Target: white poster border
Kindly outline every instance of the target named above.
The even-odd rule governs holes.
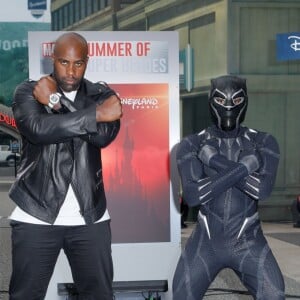
[[[178,199],[179,189],[177,180],[176,169],[172,160],[171,162],[170,199],[170,242],[158,243],[135,243],[113,244],[112,249],[114,265],[114,281],[157,280],[168,280],[168,285],[169,291],[162,296],[162,299],[172,300],[172,279],[173,275],[181,249],[180,213],[178,207]],[[101,76],[98,80],[104,80],[110,84],[137,83],[168,83],[169,87],[169,136],[170,154],[174,152],[174,148],[179,141],[180,137],[179,102],[179,62],[178,33],[174,31],[167,32],[130,32],[76,31],[85,37],[88,41],[92,40],[96,37],[103,41],[137,41],[141,42],[156,41],[167,42],[168,72],[155,74],[151,73],[135,74],[136,73],[120,74],[111,72],[107,72]],[[44,75],[41,70],[39,56],[36,49],[40,49],[40,43],[46,39],[53,41],[64,32],[47,32],[29,32],[28,40],[29,50],[29,77],[32,79],[37,79]],[[70,282],[72,281],[68,263],[62,253],[59,258],[49,286],[47,295],[45,299],[49,300],[62,299],[57,294],[57,283],[62,282]],[[86,77],[92,81],[97,81],[96,78],[91,78],[87,72]]]

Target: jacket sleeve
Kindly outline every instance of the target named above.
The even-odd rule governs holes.
[[[101,147],[102,148],[108,146],[116,137],[120,129],[120,119],[112,122],[97,122],[97,133],[91,133],[79,136],[81,139],[87,142],[92,144],[97,147]],[[91,84],[95,94],[94,96],[96,105],[101,105],[107,98],[113,95],[116,95],[115,91],[110,88],[106,83],[96,82],[98,83]],[[62,108],[57,113],[66,113],[73,112],[77,111],[72,102],[63,96],[62,95],[61,102]]]
[[[81,136],[81,139],[98,147],[102,148],[108,146],[116,137],[120,129],[120,120],[117,120],[113,122],[101,122],[97,123],[97,133],[93,134],[93,133]]]
[[[34,81],[25,81],[16,88],[14,95],[12,108],[17,127],[21,135],[25,136],[32,144],[50,144],[63,142],[71,138],[89,134],[96,135],[98,131],[96,120],[95,104],[90,105],[82,110],[64,114],[57,114],[49,113],[46,107],[37,102],[32,94],[34,83]]]
[[[216,174],[210,176],[206,174],[204,163],[200,160],[198,155],[199,153],[200,144],[197,140],[197,136],[196,135],[185,138],[179,145],[177,152],[177,165],[181,179],[183,194],[184,197],[189,206],[196,206],[207,202],[218,197],[220,193],[224,192],[248,175],[248,170],[243,164],[239,163],[232,165]]]

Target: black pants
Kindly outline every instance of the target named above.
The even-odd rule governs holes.
[[[74,282],[77,289],[80,295],[77,299],[92,300],[113,300],[112,286],[113,272],[113,266],[111,252],[111,240],[110,221],[101,222],[93,225],[85,226],[52,226],[31,224],[11,221],[12,233],[12,266],[13,270],[11,278],[9,290],[10,300],[40,300],[44,299],[60,250],[63,249],[68,259],[71,269]]]

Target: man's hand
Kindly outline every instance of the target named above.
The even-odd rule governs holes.
[[[96,106],[96,121],[99,122],[109,122],[117,120],[121,118],[122,116],[122,107],[120,99],[117,95],[113,95],[109,97],[99,105]]]
[[[57,91],[57,86],[56,82],[52,77],[48,75],[48,76],[41,77],[41,79],[37,81],[37,82],[33,90],[33,95],[38,102],[42,104],[47,106],[49,102],[49,98],[50,94],[58,92]]]

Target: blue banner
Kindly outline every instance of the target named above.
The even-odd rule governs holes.
[[[300,33],[285,33],[283,34],[277,34],[276,42],[277,46],[277,60],[280,61],[296,60],[300,59]]]
[[[28,9],[31,10],[46,10],[47,8],[47,0],[28,0]]]

